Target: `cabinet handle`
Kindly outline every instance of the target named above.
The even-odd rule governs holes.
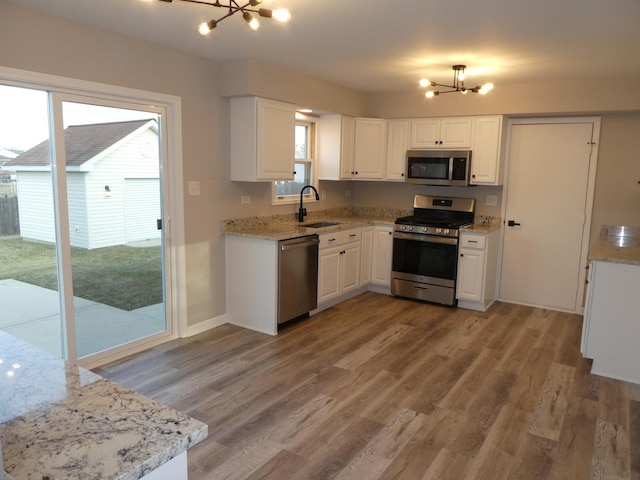
[[[403,177],[406,175],[403,173],[401,173],[401,176]],[[640,183],[640,182],[639,181],[639,183]]]
[[[388,232],[389,235],[393,235],[393,232],[389,231],[391,232]]]
[[[328,242],[333,242],[337,239],[334,238],[330,238],[332,239],[328,239]]]
[[[355,175],[358,175],[358,171],[355,171]]]
[[[461,257],[463,257],[465,255],[461,253],[460,256]]]
[[[295,171],[291,172],[295,175],[297,172]]]
[[[477,243],[477,241],[475,240],[468,240],[468,243]]]
[[[354,237],[358,235],[355,234],[350,234],[349,237]]]

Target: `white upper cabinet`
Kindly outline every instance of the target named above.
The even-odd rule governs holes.
[[[383,119],[365,118],[355,118],[354,168],[352,179],[359,180],[382,180],[385,178],[386,162],[387,121]]]
[[[409,120],[389,120],[387,124],[387,145],[386,174],[385,178],[388,180],[400,181],[404,181],[405,177],[406,159],[406,153],[409,148]]]
[[[471,145],[471,117],[445,117],[443,118],[429,118],[415,119],[411,121],[410,148],[419,149],[468,149]]]
[[[502,185],[503,181],[503,168],[501,157],[503,151],[502,144],[504,138],[503,131],[503,117],[499,115],[487,116],[473,117],[473,124],[471,174],[471,184],[484,185]]]
[[[292,180],[294,176],[294,156],[295,105],[256,97],[240,97],[231,99],[231,181],[259,181]]]
[[[354,118],[340,115],[326,115],[320,117],[317,123],[317,143],[318,149],[316,166],[319,180],[350,180],[352,176],[353,166],[354,144]]]

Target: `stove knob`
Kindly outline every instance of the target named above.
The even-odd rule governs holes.
[[[449,229],[444,229],[444,231],[443,231],[445,235],[449,235],[450,231]]]
[[[436,234],[440,234],[442,233],[442,229],[441,228],[437,228],[436,230]]]
[[[426,232],[425,233],[428,231],[428,227],[422,227],[422,232]]]

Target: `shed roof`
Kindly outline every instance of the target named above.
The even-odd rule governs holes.
[[[72,126],[67,127],[64,131],[65,137],[66,166],[80,166],[138,129],[150,121],[150,119],[107,123]],[[48,139],[4,164],[4,168],[15,166],[50,166],[50,149]]]

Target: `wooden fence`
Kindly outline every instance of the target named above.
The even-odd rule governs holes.
[[[16,188],[14,183],[0,183],[0,236],[19,235],[20,231],[19,225],[18,204],[18,198],[16,194]]]

